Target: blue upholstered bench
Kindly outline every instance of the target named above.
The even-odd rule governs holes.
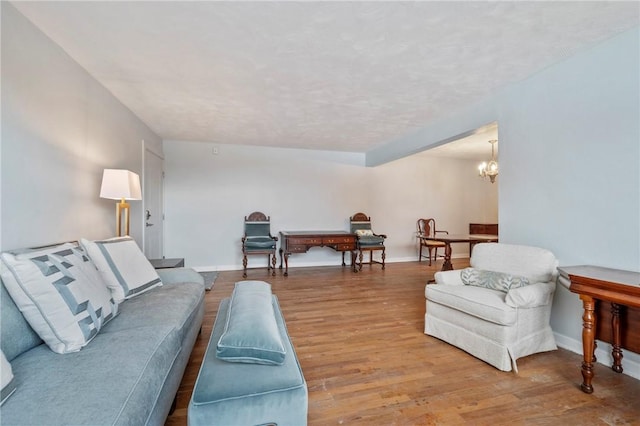
[[[200,425],[261,425],[265,424],[301,426],[307,424],[308,393],[302,371],[289,338],[284,320],[275,294],[270,296],[275,319],[285,353],[281,365],[254,363],[246,361],[238,362],[225,361],[217,356],[218,344],[228,322],[228,313],[233,299],[227,298],[221,301],[210,340],[195,386],[188,410],[188,422],[189,426]],[[232,316],[242,312],[232,311]]]

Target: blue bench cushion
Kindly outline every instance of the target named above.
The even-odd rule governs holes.
[[[278,327],[272,305],[271,285],[262,281],[241,281],[236,284],[232,295],[223,333],[217,344],[216,353],[217,357],[226,361],[246,363],[273,364],[280,365],[284,362],[286,353]]]
[[[286,327],[275,294],[271,299],[275,316],[287,353],[283,365],[243,364],[226,362],[216,357],[216,343],[223,332],[230,303],[229,297],[221,301],[211,337],[194,389],[188,412],[188,425],[227,425],[244,424],[249,425],[270,424],[299,426],[307,424],[308,396],[306,382],[287,333]]]

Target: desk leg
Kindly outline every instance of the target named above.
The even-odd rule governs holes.
[[[611,303],[612,325],[613,340],[612,345],[612,356],[614,360],[612,367],[613,371],[619,373],[623,373],[622,360],[623,356],[621,348],[620,316],[620,306],[616,303]]]
[[[445,256],[442,271],[453,270],[453,267],[451,262],[451,258],[452,252],[451,245],[449,242],[445,242]]]
[[[345,259],[345,251],[342,251],[342,265],[343,267],[346,266]]]
[[[595,333],[595,323],[596,319],[594,311],[595,309],[595,302],[592,297],[585,295],[581,295],[580,297],[583,302],[584,311],[582,319],[583,319],[583,330],[582,334],[583,348],[583,361],[581,370],[583,378],[583,382],[581,386],[582,391],[589,394],[593,393],[592,379],[594,375],[593,366],[594,343]]]
[[[288,259],[290,254],[288,253],[284,253],[284,259],[285,267],[284,276],[288,276]]]

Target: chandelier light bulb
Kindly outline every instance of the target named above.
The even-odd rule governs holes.
[[[492,146],[491,160],[487,163],[488,162],[483,162],[478,166],[479,176],[484,178],[489,177],[491,183],[495,183],[495,179],[498,174],[498,164],[495,158],[495,144],[499,141],[495,140],[491,140],[487,142],[489,142]]]

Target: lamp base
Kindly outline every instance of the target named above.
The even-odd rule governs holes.
[[[122,229],[122,216],[124,213],[124,217],[125,229],[124,236],[128,236],[130,229],[129,225],[130,213],[130,204],[126,202],[124,197],[120,202],[116,204],[116,234],[118,237],[123,236]]]

